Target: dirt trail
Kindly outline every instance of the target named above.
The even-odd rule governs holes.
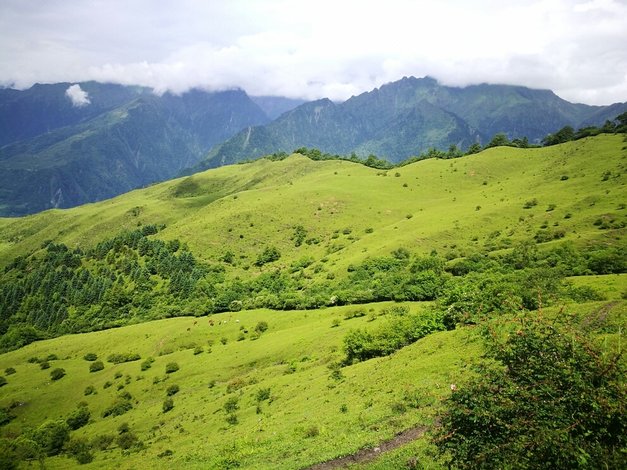
[[[362,449],[353,454],[341,457],[317,464],[307,468],[306,470],[327,470],[344,468],[349,465],[356,464],[365,463],[375,459],[383,453],[390,451],[417,439],[423,435],[428,428],[425,426],[418,427],[409,429],[398,434],[393,438],[380,444],[378,447]]]

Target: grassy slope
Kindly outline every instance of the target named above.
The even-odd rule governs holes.
[[[390,357],[368,361],[343,369],[344,379],[339,381],[329,378],[328,362],[340,358],[341,339],[348,329],[367,324],[367,317],[345,320],[343,314],[352,307],[339,307],[310,312],[290,312],[252,311],[212,316],[216,326],[211,326],[207,319],[176,318],[95,333],[64,337],[38,343],[0,356],[0,368],[14,367],[17,371],[2,390],[1,406],[16,400],[24,404],[17,408],[18,418],[4,428],[5,435],[24,427],[69,414],[77,402],[86,400],[92,412],[92,422],[77,433],[90,437],[107,432],[116,434],[119,424],[126,421],[149,446],[145,451],[124,458],[117,448],[98,455],[92,466],[132,468],[140,461],[152,468],[220,468],[225,458],[232,458],[249,468],[297,468],[372,445],[407,427],[431,422],[433,406],[460,374],[467,359],[477,355],[480,345],[469,330],[436,334]],[[151,355],[157,359],[150,370],[141,373],[139,362],[114,365],[107,363],[103,371],[90,373],[83,355],[96,351],[102,360],[110,352],[137,352],[145,358]],[[119,384],[125,384],[126,374],[132,379],[125,387],[137,401],[133,410],[119,418],[101,418],[102,410],[113,401]],[[236,341],[240,326],[252,327],[260,320],[267,320],[270,328],[257,340]],[[223,406],[227,396],[239,396],[238,425],[232,426],[226,423]],[[166,415],[161,410],[167,386],[176,383],[182,389],[174,398],[175,408]],[[32,356],[45,357],[52,352],[60,357],[46,371],[27,361]],[[415,397],[426,408],[404,413],[391,409],[394,404],[408,404],[407,396]],[[269,386],[273,400],[261,402],[262,414],[256,414],[256,392]],[[160,383],[153,383],[154,377],[163,378],[165,363],[176,361],[181,369]],[[56,383],[49,380],[49,371],[56,367],[63,367],[68,374]],[[64,457],[48,460],[48,468],[61,468],[71,463]],[[174,456],[162,460],[156,456],[168,448],[174,451]],[[97,395],[84,396],[83,391],[88,384],[96,387]],[[194,344],[204,346],[205,351],[195,356],[189,348]],[[245,385],[229,394],[228,383]],[[378,314],[387,303],[369,306]],[[313,425],[319,432],[318,436],[306,437]],[[208,339],[215,340],[210,352],[206,352]],[[332,327],[332,319],[341,319],[340,327]],[[111,381],[114,385],[103,390],[105,381]],[[229,339],[225,346],[218,340],[223,337]],[[214,388],[207,387],[211,380],[217,381]],[[114,380],[117,370],[125,375]],[[385,321],[379,316],[372,325]],[[339,410],[343,404],[347,405],[346,413]],[[411,309],[416,311],[423,307],[415,305]],[[293,364],[295,372],[287,373]]]
[[[318,260],[328,257],[327,269],[343,273],[348,264],[404,246],[415,252],[427,253],[434,249],[451,257],[467,254],[489,245],[493,248],[507,247],[509,242],[531,238],[545,222],[552,230],[556,224],[565,231],[566,238],[577,241],[607,238],[614,242],[622,233],[600,231],[592,222],[609,214],[621,221],[626,219],[619,205],[626,203],[625,184],[626,153],[620,136],[603,136],[540,149],[493,148],[476,155],[454,160],[428,160],[385,172],[346,162],[314,162],[298,155],[281,162],[259,161],[250,164],[225,167],[131,192],[110,200],[63,211],[55,210],[19,219],[0,219],[0,262],[6,263],[16,255],[38,248],[43,240],[51,239],[72,245],[88,246],[125,228],[132,229],[140,223],[165,223],[168,227],[159,235],[165,238],[179,238],[187,243],[194,254],[206,260],[216,259],[228,248],[241,258],[240,268],[251,264],[266,244],[275,244],[284,255],[278,264],[287,264],[306,255]],[[299,224],[321,241],[318,245],[295,247],[291,239],[294,226]],[[538,206],[523,210],[524,203],[534,198],[538,199]],[[348,235],[341,233],[346,227],[353,231]],[[550,204],[556,205],[554,210],[546,211]],[[340,231],[338,238],[333,238],[333,231]]]

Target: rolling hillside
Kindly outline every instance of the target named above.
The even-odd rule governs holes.
[[[527,149],[497,147],[459,159],[430,159],[387,171],[345,161],[313,161],[300,155],[219,168],[134,191],[106,201],[14,219],[0,219],[1,305],[18,305],[17,311],[1,310],[2,345],[30,323],[49,335],[113,328],[38,341],[0,355],[0,449],[29,465],[42,458],[47,468],[73,468],[84,458],[83,468],[304,468],[366,449],[392,449],[386,443],[405,430],[414,437],[371,461],[362,461],[355,468],[402,468],[419,463],[427,468],[446,468],[446,457],[438,453],[432,435],[454,387],[462,389],[474,376],[468,365],[482,359],[486,329],[524,322],[524,315],[566,321],[602,338],[608,353],[626,326],[626,148],[623,135],[601,135],[551,147]],[[32,443],[53,430],[59,420],[75,425],[61,455],[45,454]],[[89,278],[102,283],[104,293],[100,300],[73,299]],[[72,291],[59,290],[42,297],[52,275],[58,286],[72,285]],[[396,336],[410,323],[415,329],[397,345]],[[54,307],[47,331],[39,314]]]
[[[533,237],[544,223],[564,230],[566,239],[579,243],[610,238],[610,233],[593,224],[598,217],[611,217],[624,221],[623,208],[626,153],[621,135],[582,139],[557,146],[533,149],[493,148],[479,154],[451,160],[430,159],[393,170],[383,171],[344,161],[315,162],[298,155],[276,162],[263,159],[249,164],[225,167],[162,183],[108,200],[67,210],[55,210],[19,219],[0,219],[2,241],[0,258],[6,263],[14,257],[38,249],[46,239],[65,243],[71,247],[88,247],[123,230],[150,224],[166,224],[159,237],[166,239],[180,238],[202,260],[215,261],[228,249],[237,253],[236,273],[245,274],[243,267],[251,265],[258,252],[268,243],[275,244],[283,254],[279,265],[286,265],[306,254],[319,260],[326,257],[325,270],[342,273],[347,264],[385,253],[400,246],[426,254],[434,250],[450,257],[462,256],[487,247],[505,248],[515,242]],[[302,225],[319,242],[296,247],[291,239],[296,225]],[[524,203],[534,198],[538,203],[527,210]]]

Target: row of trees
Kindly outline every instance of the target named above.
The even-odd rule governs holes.
[[[430,148],[426,151],[395,164],[371,154],[365,158],[361,158],[354,153],[349,156],[325,153],[315,148],[311,149],[304,147],[296,149],[292,152],[306,156],[314,161],[331,160],[341,160],[359,163],[372,168],[387,170],[397,167],[401,167],[422,160],[433,158],[450,159],[478,153],[486,149],[499,146],[506,146],[520,148],[540,147],[541,145],[530,143],[526,136],[510,139],[505,133],[498,133],[485,145],[475,142],[464,150],[452,143],[446,151],[435,148]],[[627,112],[617,116],[613,121],[607,120],[602,127],[588,126],[576,130],[568,125],[556,132],[545,136],[541,141],[542,146],[548,146],[597,135],[604,133],[627,133]],[[285,152],[279,152],[266,156],[267,159],[274,161],[282,160],[290,156]]]

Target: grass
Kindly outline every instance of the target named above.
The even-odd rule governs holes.
[[[434,334],[394,355],[342,368],[342,379],[332,379],[329,364],[342,358],[341,342],[348,329],[370,324],[367,317],[343,319],[350,306],[314,311],[275,312],[264,310],[215,315],[209,318],[175,318],[94,333],[75,335],[39,342],[0,356],[0,368],[14,367],[17,371],[3,388],[0,406],[16,403],[17,419],[3,428],[5,437],[46,420],[67,416],[81,400],[87,402],[93,418],[79,433],[90,438],[100,434],[113,433],[126,421],[148,448],[126,456],[117,448],[97,453],[92,468],[107,467],[133,468],[139,462],[150,467],[221,468],[226,460],[238,461],[243,468],[298,468],[374,445],[408,427],[432,423],[439,399],[449,393],[449,386],[462,372],[468,358],[477,356],[481,348],[472,330],[464,330]],[[155,357],[150,369],[141,372],[139,362],[106,365],[103,371],[91,373],[84,355],[92,351],[103,357],[108,352],[137,352],[143,357]],[[102,413],[116,398],[119,386],[132,395],[133,409],[122,416],[102,418]],[[28,362],[29,357],[44,357],[53,352],[59,357],[51,366],[65,368],[67,375],[54,383],[47,372],[39,370],[38,364]],[[224,404],[237,396],[237,424],[228,424]],[[164,415],[163,404],[171,384],[179,385],[179,392],[172,397],[174,407]],[[256,340],[251,339],[252,327],[263,319],[270,327]],[[48,458],[46,468],[63,468],[71,463],[66,457]],[[165,365],[176,361],[181,369],[170,375],[165,373]],[[211,352],[193,355],[195,345],[210,345]],[[249,332],[245,341],[235,341],[243,325]],[[366,306],[377,313],[391,304],[383,303]],[[174,453],[164,460],[157,456],[169,449]],[[97,393],[86,396],[82,392],[91,385]],[[260,392],[269,389],[269,399],[258,399]],[[339,327],[331,328],[333,319],[341,319]],[[413,312],[424,307],[420,304],[412,304]],[[226,346],[219,343],[222,336],[228,339]],[[106,381],[114,384],[103,390]]]
[[[84,468],[300,468],[376,445],[411,426],[432,425],[452,383],[461,383],[468,374],[468,364],[482,354],[477,329],[469,328],[433,334],[392,355],[337,369],[332,366],[342,359],[342,339],[351,328],[376,326],[389,302],[359,306],[368,312],[363,317],[349,314],[356,306],[336,307],[312,311],[243,311],[198,318],[181,317],[39,342],[0,356],[0,371],[14,367],[0,393],[0,407],[12,406],[17,418],[0,429],[3,437],[11,437],[46,420],[67,416],[83,400],[91,411],[91,422],[79,432],[88,438],[115,433],[125,422],[147,447],[129,453],[116,447],[97,452],[95,460]],[[314,162],[297,154],[281,162],[261,161],[216,169],[134,191],[110,200],[66,210],[54,210],[18,219],[0,219],[0,268],[17,256],[37,250],[46,239],[86,248],[123,230],[147,224],[166,224],[157,237],[182,240],[200,260],[226,265],[229,276],[250,277],[299,262],[304,277],[312,280],[346,276],[347,268],[370,256],[387,255],[400,247],[417,254],[440,253],[450,260],[478,252],[501,252],[519,241],[532,239],[540,231],[563,231],[563,238],[583,247],[609,244],[624,247],[626,153],[621,136],[601,136],[541,149],[495,148],[457,160],[426,160],[388,172],[340,161]],[[552,310],[554,314],[572,314],[574,321],[596,311],[619,326],[625,324],[625,274],[570,278],[575,286],[589,286],[604,294],[609,303],[571,304]],[[428,468],[439,467],[428,435],[365,465],[366,469],[403,468],[415,457]],[[123,392],[130,392],[133,408],[122,416],[102,418],[103,411]],[[270,245],[281,252],[279,261],[255,267],[258,255]],[[46,459],[46,468],[66,468],[77,464],[63,456]],[[110,354],[139,354],[140,360],[116,364],[105,361]],[[96,353],[105,369],[90,373],[86,353]],[[166,414],[163,407],[169,386],[180,386]],[[305,241],[297,247],[292,237],[300,224],[306,232]],[[45,371],[29,358],[44,358],[56,354]],[[50,370],[64,368],[66,376],[50,381]],[[226,251],[234,253],[232,264],[220,262]],[[265,320],[268,330],[257,334],[255,326]],[[594,223],[600,219],[613,221],[609,229]],[[168,363],[179,364],[179,370],[166,374]],[[424,308],[425,304],[408,304],[413,312]],[[526,209],[525,202],[535,199],[538,203]]]
[[[313,277],[345,273],[347,265],[358,263],[368,256],[386,254],[401,246],[422,254],[435,250],[451,259],[477,251],[503,249],[520,240],[533,238],[539,230],[563,231],[564,237],[581,244],[589,241],[617,243],[625,229],[602,230],[593,222],[609,214],[619,223],[626,221],[624,184],[627,155],[620,136],[600,136],[551,147],[536,149],[493,148],[475,155],[453,160],[426,160],[398,169],[401,176],[347,162],[314,162],[296,155],[278,163],[262,160],[248,164],[225,167],[131,192],[113,199],[68,210],[54,210],[18,219],[0,219],[0,264],[8,263],[14,256],[38,249],[47,238],[73,246],[89,246],[120,231],[151,223],[168,225],[159,236],[167,239],[178,238],[187,243],[194,254],[206,261],[218,261],[228,249],[235,254],[233,274],[248,276],[260,270],[253,265],[258,256],[269,243],[278,248],[283,256],[274,266],[286,266],[306,256],[315,259],[309,271]],[[296,247],[292,239],[296,225],[302,225],[313,242]],[[539,204],[524,210],[525,202],[535,198]],[[609,171],[612,176],[604,182],[602,177]],[[569,180],[560,180],[565,173]]]

